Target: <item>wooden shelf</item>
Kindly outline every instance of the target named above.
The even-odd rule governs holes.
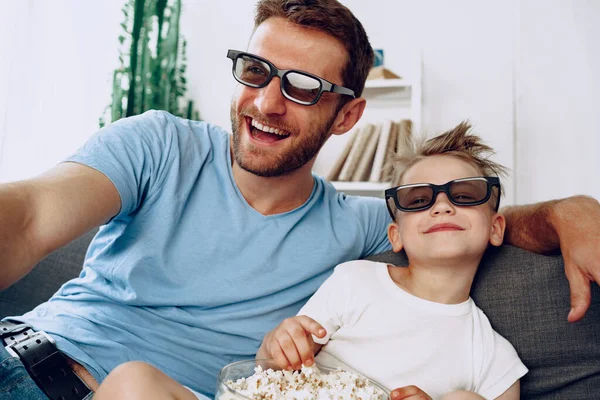
[[[343,192],[349,194],[363,194],[367,192],[371,193],[377,197],[383,197],[384,191],[392,186],[390,182],[355,182],[339,181],[331,182],[338,192]]]
[[[403,79],[377,79],[366,82],[363,96],[366,97],[371,104],[376,104],[376,107],[398,107],[400,102],[409,105],[411,100],[413,85],[409,80]]]
[[[410,88],[412,85],[412,81],[405,79],[374,79],[372,80],[367,80],[365,84],[365,89],[388,88]]]

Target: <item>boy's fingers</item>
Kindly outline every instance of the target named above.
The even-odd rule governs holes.
[[[277,340],[291,367],[295,368],[299,368],[302,362],[296,346],[296,344],[289,332],[285,331],[278,336]]]
[[[413,385],[407,386],[395,389],[391,392],[390,398],[393,400],[418,400],[416,399],[423,400],[432,400],[430,396],[418,387]]]
[[[314,361],[314,352],[312,335],[306,333],[304,329],[300,326],[299,326],[289,332],[295,344],[301,360],[301,363],[307,366],[311,366]],[[301,365],[292,365],[297,369],[301,368]]]
[[[324,327],[313,319],[309,317],[305,316],[297,316],[297,320],[305,331],[318,337],[321,338],[325,337],[326,331]]]
[[[277,329],[270,334],[269,341],[273,348],[269,352],[279,366],[283,368],[290,366],[295,369],[300,369],[302,365],[309,366],[314,365],[314,342],[312,336],[323,337],[326,335],[326,331],[321,324],[306,316],[297,316],[284,320]]]
[[[291,365],[285,354],[277,342],[273,342],[271,346],[270,352],[272,358],[277,366],[282,369],[291,369]]]

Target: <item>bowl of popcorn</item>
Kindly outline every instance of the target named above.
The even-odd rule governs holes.
[[[273,360],[245,360],[230,364],[222,368],[218,376],[215,400],[310,400],[389,400],[389,391],[375,381],[356,373],[319,364],[309,367],[302,366],[300,370],[288,371],[277,368]]]

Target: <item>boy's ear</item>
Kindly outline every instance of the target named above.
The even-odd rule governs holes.
[[[492,222],[490,239],[490,243],[494,246],[500,246],[503,242],[504,233],[506,224],[504,216],[500,214],[496,213],[492,218]]]
[[[387,234],[388,232],[388,238],[392,246],[392,250],[397,253],[401,251],[403,248],[403,244],[399,233],[399,228],[396,222],[392,222],[388,227]]]
[[[347,103],[339,110],[335,119],[330,129],[330,134],[340,135],[350,130],[360,119],[364,111],[366,104],[366,100],[363,98],[356,98]]]

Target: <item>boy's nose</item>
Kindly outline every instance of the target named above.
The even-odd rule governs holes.
[[[434,204],[431,209],[431,215],[448,214],[455,214],[455,207],[450,201],[448,197],[445,193],[438,193],[437,197]]]
[[[255,89],[257,92],[255,99],[255,104],[259,111],[265,115],[274,114],[281,115],[285,113],[286,107],[286,99],[281,92],[279,78],[276,77],[271,80],[267,86],[259,89]]]

